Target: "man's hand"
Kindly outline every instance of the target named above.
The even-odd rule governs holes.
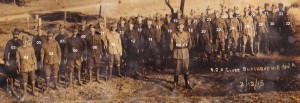
[[[6,61],[5,64],[6,66],[10,66],[10,63]]]
[[[20,74],[21,70],[22,69],[18,68],[17,73]]]

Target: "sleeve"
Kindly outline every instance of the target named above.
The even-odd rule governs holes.
[[[32,59],[34,63],[34,67],[36,68],[37,66],[37,62],[34,49],[33,50],[32,46],[30,51]]]
[[[166,44],[165,37],[166,39],[165,35],[166,31],[164,29],[164,24],[161,28],[161,43],[164,49],[166,45],[164,44]]]
[[[65,58],[67,58],[68,55],[67,55],[69,51],[68,47],[69,49],[69,39],[66,40],[66,46],[65,44],[66,48],[65,46],[64,50],[65,48],[64,53]]]
[[[10,48],[10,42],[7,42],[6,47],[5,45],[4,56],[3,60],[6,61],[9,59],[10,51],[11,46]]]
[[[20,55],[20,51],[21,50],[17,49],[16,54],[16,60],[18,68],[19,70],[21,67],[20,61],[21,63],[20,58],[21,60]]]
[[[44,62],[45,51],[45,47],[46,46],[42,45],[41,52],[40,51],[41,62]]]
[[[191,34],[189,32],[188,34],[188,49],[191,49],[193,45],[192,42],[191,38]]]
[[[169,42],[170,46],[169,44],[170,47],[169,47],[171,51],[172,51],[174,47],[173,48],[174,44],[173,45],[174,39],[173,41],[174,35],[173,37],[174,33],[172,33],[170,40],[170,44]]]
[[[56,42],[55,41],[57,53],[59,62],[61,61],[61,49],[58,43]]]

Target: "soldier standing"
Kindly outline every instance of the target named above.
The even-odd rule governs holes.
[[[169,43],[171,38],[171,34],[176,31],[175,28],[176,30],[176,26],[171,20],[171,19],[170,15],[166,14],[165,18],[165,22],[162,26],[162,43],[161,41],[163,50],[162,58],[163,62],[163,68],[167,68],[168,66],[167,64],[171,62],[171,51],[168,49],[166,48],[169,47]]]
[[[88,66],[89,82],[87,83],[91,83],[92,81],[92,70],[95,68],[97,70],[96,74],[96,78],[97,82],[100,82],[99,75],[100,70],[102,61],[102,54],[104,51],[104,43],[105,41],[100,36],[100,32],[95,30],[95,29],[93,25],[90,25],[90,27],[91,35],[87,37],[87,55]]]
[[[275,11],[274,11],[276,7],[274,4],[272,4],[271,9],[270,11],[269,7],[270,7],[268,3],[266,3],[265,6],[265,10],[262,12],[267,16],[268,26],[267,24],[269,31],[269,36],[270,40],[269,43],[270,41],[269,47],[270,45],[270,50],[271,52],[274,51],[278,50],[278,47],[276,46],[279,46],[279,33],[277,27],[278,26],[276,22],[276,18]]]
[[[33,47],[28,43],[29,39],[30,38],[26,35],[25,34],[22,38],[23,46],[17,48],[16,55],[16,59],[18,67],[18,72],[22,74],[23,91],[23,95],[20,101],[24,101],[27,95],[27,88],[28,76],[30,77],[32,86],[32,92],[34,96],[36,96],[38,95],[36,91],[35,90],[35,81],[34,77],[35,75],[35,71],[37,68],[37,63]]]
[[[160,58],[160,52],[158,42],[159,44],[158,38],[156,38],[157,36],[155,34],[155,29],[152,24],[152,20],[153,19],[149,18],[147,20],[147,25],[144,29],[145,39],[144,37],[145,45],[145,51],[143,56],[144,56],[147,66],[146,67],[154,66],[158,67],[161,65],[158,62]],[[144,74],[145,72],[144,73],[145,68],[144,67],[143,72]]]
[[[115,63],[116,64],[118,72],[118,74],[116,74],[120,77],[123,77],[121,73],[120,66],[120,59],[122,55],[122,47],[120,34],[116,31],[117,27],[116,23],[115,25],[114,23],[111,27],[111,31],[112,30],[106,37],[107,41],[107,45],[109,57],[109,77],[105,80],[111,79],[112,74],[112,70]]]
[[[55,39],[58,43],[61,49],[61,59],[59,67],[59,73],[60,74],[63,72],[65,73],[63,74],[67,74],[66,63],[66,56],[62,53],[65,53],[66,41],[66,39],[70,36],[66,33],[65,29],[66,28],[62,25],[59,26],[59,31],[58,35],[56,35]],[[60,79],[60,75],[59,75],[58,75],[59,81]]]
[[[125,18],[121,17],[120,16],[120,20],[119,23],[117,27],[117,31],[119,32],[121,39],[122,43],[122,47],[124,48],[125,46],[125,39],[124,41],[125,36],[125,32],[128,28],[127,24],[126,26],[126,22]],[[125,61],[127,56],[126,53],[125,48],[124,50],[123,48],[122,54],[123,54],[121,58],[121,69],[126,70],[125,68],[126,66],[126,62]],[[126,72],[125,75],[123,76],[126,76]]]
[[[125,33],[125,47],[122,49],[126,49],[127,55],[131,58],[127,58],[127,63],[130,70],[130,75],[132,72],[131,70],[133,69],[135,74],[141,74],[138,72],[139,64],[138,66],[138,61],[140,57],[140,54],[139,49],[140,45],[139,40],[140,40],[138,36],[138,31],[134,29],[134,24],[132,22],[128,22],[129,26],[129,28]]]
[[[170,41],[170,50],[171,50],[173,54],[172,55],[173,61],[175,62],[176,68],[174,68],[174,88],[175,90],[178,85],[178,77],[182,69],[184,72],[185,88],[191,89],[191,87],[188,80],[189,70],[189,49],[191,49],[192,45],[192,43],[190,35],[188,32],[183,31],[184,27],[184,23],[181,21],[179,21],[179,25],[177,26],[178,28],[178,32],[173,32]]]
[[[233,55],[236,56],[237,47],[238,45],[238,41],[240,36],[239,32],[240,34],[240,22],[237,17],[233,17],[233,11],[230,9],[229,8],[227,12],[228,14],[228,21],[229,19],[228,28],[228,41],[229,39],[228,45],[227,47],[229,51],[227,51],[228,54],[232,54],[230,53],[232,50]]]
[[[10,85],[13,90],[14,88],[14,84],[15,80],[18,76],[17,72],[18,68],[16,62],[16,52],[17,48],[21,46],[22,42],[19,38],[20,30],[17,28],[15,28],[12,32],[13,38],[7,42],[5,47],[4,54],[4,62],[6,70],[6,74],[8,79],[7,78],[7,82],[10,82]]]
[[[221,52],[222,56],[222,59],[225,60],[228,58],[225,58],[225,36],[228,36],[225,33],[227,28],[226,24],[224,20],[225,19],[220,18],[221,16],[219,15],[219,11],[215,10],[215,18],[213,22],[213,39],[214,47],[213,47],[215,59],[219,58],[218,57],[219,52]]]
[[[69,76],[69,86],[70,88],[73,84],[73,75],[74,67],[77,71],[78,81],[79,85],[82,85],[81,78],[81,63],[83,60],[84,45],[84,41],[79,37],[75,36],[78,35],[78,29],[74,27],[72,33],[73,31],[72,37],[68,38],[66,42],[66,46],[65,55],[67,60],[67,65]]]
[[[255,29],[254,24],[252,17],[251,18],[248,14],[248,9],[246,8],[244,8],[244,15],[241,19],[242,29],[242,57],[246,56],[245,55],[245,53],[247,41],[249,41],[250,45],[251,55],[254,56],[255,56],[253,49],[253,43],[255,35],[255,31],[254,33]]]
[[[136,22],[134,28],[138,31],[138,35],[140,44],[139,46],[140,46],[139,48],[140,56],[143,56],[144,52],[145,44],[144,46],[145,41],[144,40],[145,36],[144,38],[145,34],[144,29],[145,23],[144,25],[143,17],[139,14],[137,18],[136,17]],[[141,57],[139,61],[140,66],[141,64],[141,69],[142,69],[146,68],[143,66],[145,66],[145,62],[144,58]]]
[[[109,68],[108,65],[109,60],[108,60],[109,58],[107,52],[107,41],[106,37],[110,32],[106,27],[104,21],[100,21],[99,24],[99,28],[97,32],[100,34],[100,37],[103,42],[103,49],[104,49],[101,57],[102,57],[103,64],[105,68],[106,74],[107,76],[108,74],[107,72]],[[100,69],[97,69],[97,73],[95,74],[98,74],[96,78],[99,78],[99,75]]]
[[[157,12],[153,21],[154,33],[156,39],[158,52],[159,54],[156,55],[156,65],[162,70],[163,70],[162,63],[162,51],[163,53],[162,49],[163,51],[162,44],[162,29],[163,21],[161,19],[161,15],[158,13]]]
[[[204,61],[204,57],[207,57],[207,61],[211,61],[212,51],[212,30],[211,19],[208,15],[206,16],[205,17],[203,13],[202,15],[204,16],[200,19],[202,19],[199,24],[199,34],[200,32],[199,41],[201,46],[199,47],[200,51],[201,54],[200,54],[203,60],[201,61]],[[207,14],[209,14],[209,9],[210,11],[209,7],[207,10]]]
[[[187,21],[187,23],[185,27],[185,31],[189,32],[191,36],[192,41],[193,45],[192,43],[193,46],[191,50],[191,57],[193,57],[197,58],[198,57],[197,53],[198,55],[198,51],[196,51],[198,47],[198,42],[199,36],[197,30],[197,25],[198,25],[195,20],[194,18],[188,18]]]
[[[268,28],[268,23],[266,15],[262,14],[261,12],[261,8],[259,5],[257,9],[258,13],[255,18],[256,31],[257,35],[256,36],[256,43],[257,41],[256,45],[257,53],[258,55],[262,50],[265,53],[269,54],[269,38],[268,31],[269,33]]]
[[[51,74],[53,74],[55,87],[53,88],[57,89],[58,80],[59,64],[60,66],[61,56],[61,49],[58,43],[58,42],[55,41],[53,37],[54,35],[54,33],[50,31],[48,33],[48,40],[42,45],[41,52],[41,58],[42,64],[44,68],[45,75],[46,81],[46,88],[44,92],[50,91],[49,90],[50,84],[50,80]]]

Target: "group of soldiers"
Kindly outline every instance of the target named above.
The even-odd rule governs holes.
[[[62,25],[55,29],[44,31],[39,26],[34,33],[16,28],[12,31],[13,39],[9,40],[5,48],[4,58],[8,79],[12,86],[19,72],[22,76],[22,81],[24,90],[22,100],[24,100],[27,92],[28,75],[32,86],[32,91],[34,95],[38,95],[35,91],[35,71],[43,70],[46,83],[44,93],[50,90],[51,73],[54,79],[54,88],[57,89],[60,74],[64,74],[70,88],[73,84],[74,69],[77,73],[78,84],[82,85],[82,74],[86,75],[87,79],[87,84],[93,81],[93,71],[96,70],[96,81],[101,83],[100,72],[104,67],[106,81],[112,78],[113,68],[117,67],[117,76],[124,77],[131,75],[138,76],[145,75],[147,69],[152,68],[162,71],[166,68],[174,68],[174,90],[178,85],[178,78],[181,72],[184,74],[185,88],[192,89],[189,82],[189,65],[190,60],[194,60],[201,62],[210,62],[216,60],[228,60],[232,57],[244,57],[246,53],[247,42],[249,46],[250,55],[255,56],[260,53],[264,53],[268,54],[274,51],[279,51],[289,43],[288,39],[295,32],[293,28],[294,24],[288,16],[287,11],[290,7],[284,7],[282,3],[278,3],[278,11],[275,11],[277,6],[266,3],[264,9],[259,6],[256,8],[257,12],[253,11],[254,6],[250,6],[243,9],[244,14],[238,14],[238,7],[226,9],[223,5],[221,10],[212,10],[209,6],[206,10],[206,14],[202,13],[201,16],[195,16],[195,11],[191,10],[190,16],[184,16],[180,10],[175,14],[167,14],[163,17],[158,13],[153,17],[144,17],[140,15],[136,17],[126,18],[122,17],[115,23],[107,27],[105,22],[102,18],[96,24],[83,22],[68,28]],[[18,38],[21,33],[25,33],[21,39]],[[29,35],[34,35],[31,41]]]

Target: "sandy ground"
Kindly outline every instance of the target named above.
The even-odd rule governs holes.
[[[177,91],[172,91],[172,84],[173,78],[171,68],[163,72],[159,72],[154,69],[148,68],[148,75],[137,78],[114,78],[107,82],[103,81],[99,83],[95,82],[87,85],[64,88],[64,81],[60,82],[59,91],[52,90],[46,94],[42,94],[41,85],[38,86],[39,96],[34,97],[30,94],[25,102],[34,103],[38,103],[43,102],[47,103],[58,102],[69,103],[80,102],[110,102],[115,103],[119,102],[148,103],[173,103],[178,102],[185,103],[189,102],[196,103],[243,103],[260,102],[265,103],[276,102],[282,102],[295,103],[300,102],[300,86],[300,81],[299,68],[300,60],[299,56],[277,56],[271,55],[267,56],[260,56],[256,58],[239,59],[224,63],[217,62],[213,65],[191,62],[191,73],[190,80],[193,90],[187,90],[183,88],[184,83],[183,76],[180,76],[180,86]],[[13,5],[5,4],[0,4],[0,11],[2,14],[0,18],[4,16],[10,16],[19,18],[12,20],[5,20],[0,23],[0,49],[3,50],[6,41],[11,38],[10,31],[15,27],[19,27],[24,29],[28,29],[26,20],[26,16],[36,14],[45,15],[43,25],[58,23],[63,23],[61,17],[52,20],[46,18],[53,11],[70,11],[70,13],[81,12],[86,15],[98,15],[100,4],[103,10],[102,15],[111,18],[118,18],[121,16],[134,16],[138,14],[145,16],[153,15],[157,12],[163,14],[171,12],[162,0],[101,0],[99,3],[99,0],[61,0],[59,5],[55,2],[49,2],[49,0],[42,0],[36,2],[30,3],[28,7],[17,7]],[[262,6],[264,2],[260,0],[245,1],[231,0],[218,0],[212,1],[208,4],[203,0],[186,0],[186,13],[191,9],[197,10],[197,14],[201,14],[209,4],[213,8],[219,8],[220,3],[232,6],[234,5],[245,6],[249,4],[259,4]],[[253,66],[280,65],[288,62],[295,63],[296,67],[291,68],[287,70],[256,72],[222,73],[211,72],[211,67],[218,68],[224,67],[237,68],[241,68],[247,65]],[[3,80],[4,79],[0,79],[1,86],[0,91],[0,99],[2,103],[15,102],[19,102],[18,99],[20,92],[17,88],[12,94],[7,93]],[[241,82],[246,84],[250,81],[258,81],[263,81],[264,86],[255,88],[251,87],[246,88],[241,88]],[[179,8],[179,0],[170,0],[175,10]],[[285,0],[281,2],[287,5],[295,0]],[[3,71],[3,67],[0,70],[0,78],[4,76]],[[23,15],[22,19],[14,15]],[[66,24],[70,26],[72,22]],[[30,22],[30,26],[34,25]],[[1,52],[0,57],[3,56]],[[272,1],[270,3],[276,3]]]

